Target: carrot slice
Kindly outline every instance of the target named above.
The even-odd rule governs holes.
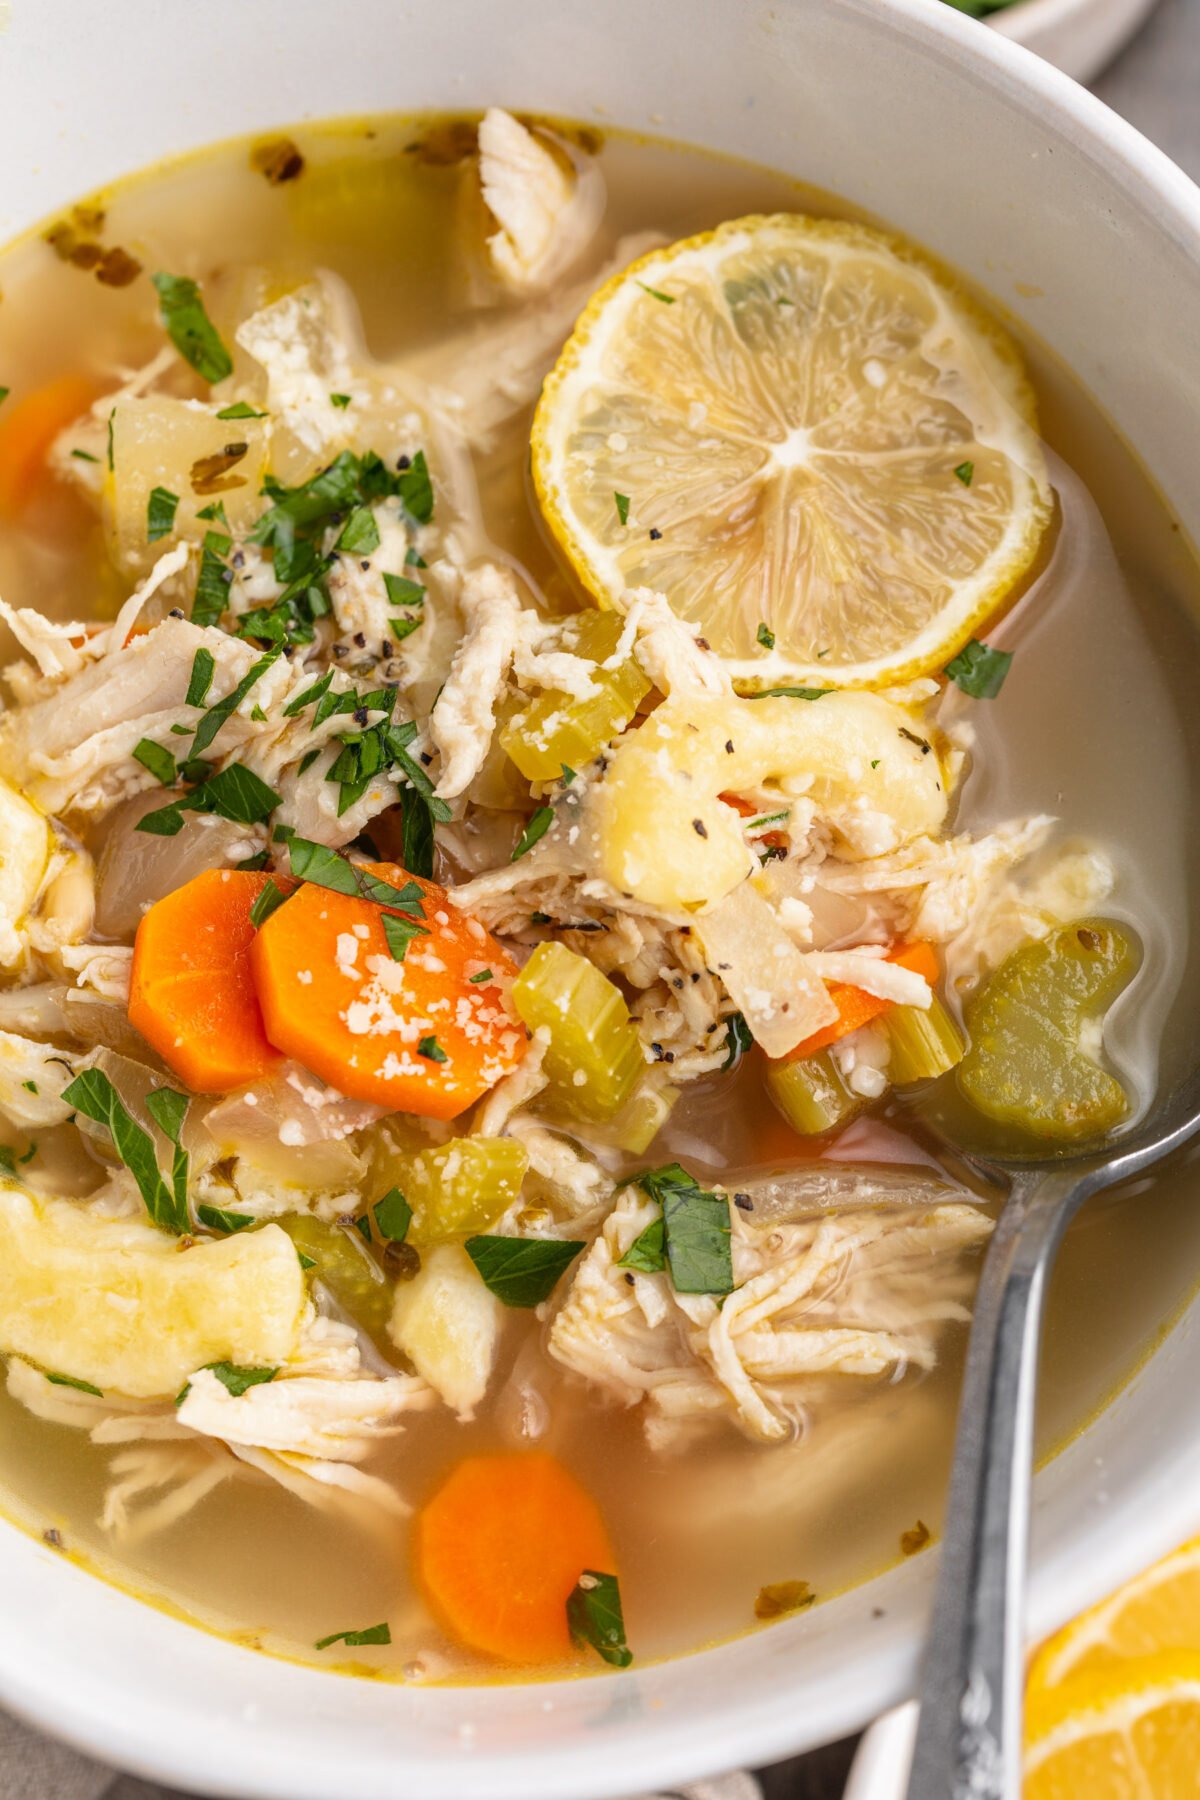
[[[307,883],[260,927],[252,953],[253,973],[268,1039],[346,1095],[377,1102],[389,1109],[443,1119],[456,1117],[519,1063],[526,1050],[526,1031],[507,1008],[505,988],[518,971],[510,956],[479,923],[454,907],[442,887],[417,879],[421,895],[423,935],[415,936],[397,961],[385,936],[384,918],[408,916],[365,899]],[[398,864],[369,864],[371,872],[399,889],[412,879]]]
[[[27,506],[45,469],[45,459],[57,435],[89,408],[99,391],[94,381],[75,372],[61,376],[9,405],[0,416],[0,517],[15,518]]]
[[[830,982],[827,990],[838,1009],[838,1018],[798,1044],[781,1060],[790,1062],[807,1056],[835,1042],[889,1011],[895,1003],[870,994],[852,985]],[[927,943],[915,942],[897,948],[888,954],[887,961],[922,975],[932,985],[938,978],[939,968],[935,952]]]
[[[132,1024],[191,1089],[198,1092],[223,1092],[258,1079],[283,1060],[266,1038],[251,976],[250,950],[255,934],[249,910],[271,878],[260,872],[207,870],[153,905],[140,921],[135,941],[128,1012]]]
[[[417,1578],[433,1609],[451,1636],[460,1644],[516,1664],[547,1664],[565,1660],[572,1652],[566,1610],[568,1598],[584,1570],[616,1573],[612,1546],[599,1508],[572,1474],[553,1456],[540,1452],[473,1456],[461,1462],[417,1517],[414,1542]]]

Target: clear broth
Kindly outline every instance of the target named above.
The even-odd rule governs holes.
[[[1189,943],[1200,829],[1189,772],[1200,754],[1200,719],[1193,701],[1200,572],[1152,483],[1088,397],[1037,343],[1026,342],[1047,441],[1059,456],[1065,523],[1051,561],[1010,622],[1004,643],[1018,653],[1002,698],[971,713],[980,741],[958,814],[969,829],[1044,809],[1110,850],[1120,873],[1112,910],[1134,921],[1146,950],[1145,970],[1116,1024],[1112,1048],[1146,1104],[1154,1088],[1160,1038],[1166,1077],[1192,1055],[1183,1020],[1200,1016],[1200,975]],[[901,1534],[921,1519],[936,1533],[941,1518],[965,1331],[947,1332],[939,1367],[927,1377],[855,1386],[855,1398],[818,1420],[802,1445],[764,1450],[729,1433],[693,1455],[664,1459],[646,1448],[637,1416],[609,1406],[542,1359],[538,1380],[551,1408],[548,1442],[598,1496],[617,1544],[629,1638],[641,1660],[684,1652],[750,1627],[760,1585],[800,1577],[823,1599],[882,1570],[899,1558]],[[196,275],[217,295],[241,267],[265,267],[289,283],[323,267],[342,275],[357,297],[370,350],[387,360],[473,328],[453,249],[459,168],[415,153],[429,121],[383,119],[296,131],[308,165],[298,181],[274,188],[250,167],[247,139],[146,173],[102,196],[104,243],[122,245],[148,267]],[[372,1672],[402,1679],[496,1678],[443,1640],[410,1585],[404,1531],[365,1535],[250,1480],[230,1480],[178,1526],[115,1555],[95,1526],[109,1457],[76,1432],[42,1423],[0,1396],[0,1461],[8,1513],[31,1530],[57,1529],[66,1548],[118,1579],[246,1642],[331,1665],[310,1648],[326,1632],[389,1617],[393,1646],[361,1655]],[[1067,1238],[1051,1292],[1038,1421],[1043,1455],[1075,1433],[1126,1379],[1191,1293],[1200,1274],[1200,1222],[1190,1166],[1183,1163],[1126,1195],[1093,1205]],[[37,235],[0,257],[0,377],[20,391],[79,365],[138,367],[162,342],[143,280],[117,291],[64,262]],[[652,228],[677,238],[744,213],[790,209],[855,217],[850,209],[775,173],[690,149],[608,134],[599,155],[608,193],[604,255],[623,233]],[[112,611],[118,598],[91,511],[65,487],[41,499],[25,530],[0,536],[0,593],[66,618]],[[751,1058],[736,1075],[708,1080],[681,1108],[656,1150],[723,1178],[785,1161],[788,1139],[760,1092]],[[502,1396],[510,1372],[540,1327],[512,1319],[486,1417],[464,1427],[444,1413],[418,1416],[372,1464],[417,1505],[459,1455],[512,1442],[514,1409]],[[547,588],[566,580],[545,542],[525,483],[527,414],[477,469],[489,532]],[[894,1108],[843,1135],[839,1155],[927,1160],[922,1119]]]

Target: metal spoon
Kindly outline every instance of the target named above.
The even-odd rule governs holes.
[[[1022,1754],[1023,1604],[1028,1536],[1036,1373],[1046,1282],[1065,1229],[1086,1199],[1151,1167],[1200,1131],[1200,1070],[1162,1102],[1142,1126],[1102,1147],[1049,1162],[964,1155],[966,1164],[1008,1193],[981,1273],[966,1365],[940,1565],[920,1693],[920,1715],[906,1800],[1020,1800]]]

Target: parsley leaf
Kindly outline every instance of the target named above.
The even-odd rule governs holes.
[[[208,530],[203,541],[200,566],[192,606],[191,619],[196,626],[207,627],[217,623],[228,604],[228,591],[233,576],[222,559],[230,548],[231,540],[222,534]]]
[[[376,1227],[384,1240],[390,1242],[402,1242],[406,1237],[413,1215],[411,1207],[399,1189],[392,1187],[370,1210]]]
[[[65,1087],[62,1096],[67,1105],[108,1130],[118,1156],[133,1175],[150,1218],[164,1229],[183,1235],[189,1228],[187,1208],[174,1188],[167,1185],[159,1171],[152,1138],[129,1114],[108,1077],[100,1070],[92,1068],[84,1071]]]
[[[273,880],[269,880],[258,895],[250,908],[249,917],[252,926],[256,931],[288,897]]]
[[[384,913],[382,920],[383,928],[389,951],[396,962],[403,962],[410,943],[417,935],[428,935],[428,928],[409,918],[397,916],[391,913]]]
[[[677,1163],[639,1173],[633,1179],[661,1206],[667,1264],[676,1292],[718,1295],[733,1291],[730,1212],[727,1198],[705,1189]]]
[[[206,647],[195,651],[185,703],[190,706],[199,707],[203,706],[211,686],[215,671],[215,657]]]
[[[991,699],[999,694],[1007,677],[1014,653],[996,650],[972,638],[946,666],[944,672],[965,693],[974,698]]]
[[[808,701],[815,701],[833,691],[829,689],[798,686],[777,686],[753,692],[743,697],[753,700],[769,697],[789,697],[802,699]]]
[[[677,298],[638,280],[637,285],[650,297],[664,304],[674,304]]]
[[[429,1035],[420,1039],[417,1050],[419,1056],[437,1063],[446,1063],[449,1059],[446,1052],[441,1048],[436,1035]]]
[[[259,658],[229,694],[209,708],[198,725],[191,747],[191,756],[198,757],[211,745],[223,726],[254,686],[278,659],[280,652],[274,649]]]
[[[955,467],[953,472],[957,479],[966,487],[970,487],[973,477],[975,464],[970,461],[966,461]]]
[[[537,809],[530,818],[509,860],[514,863],[528,853],[547,832],[554,821],[554,809],[548,806],[544,806]]]
[[[753,1038],[743,1014],[739,1011],[731,1014],[727,1020],[726,1055],[721,1067],[722,1072],[730,1070],[739,1063],[743,1054],[752,1048]]]
[[[216,416],[218,420],[225,421],[251,419],[258,419],[268,416],[264,411],[257,410],[244,401],[238,401],[218,411]]]
[[[395,489],[410,519],[419,525],[428,523],[432,517],[434,508],[434,495],[424,452],[419,450],[413,457],[409,466],[401,475]]]
[[[329,393],[329,400],[333,406],[339,409],[344,410],[349,407],[351,400],[351,395],[344,393]]]
[[[339,853],[294,834],[287,842],[291,872],[298,878],[338,893],[357,896],[420,918],[424,917],[422,890],[412,880],[399,888],[355,865]]]
[[[613,496],[619,521],[622,526],[627,526],[630,504],[629,496],[615,491]]]
[[[776,639],[775,632],[763,621],[758,624],[756,635],[757,643],[769,651],[775,647]]]
[[[567,1621],[573,1642],[594,1648],[604,1661],[615,1667],[626,1668],[633,1662],[626,1640],[618,1578],[612,1574],[586,1570],[581,1575],[567,1602]]]
[[[56,1372],[46,1371],[45,1376],[46,1381],[53,1385],[74,1389],[94,1397],[103,1397],[103,1390],[86,1381]]]
[[[617,1266],[640,1272],[651,1273],[662,1271],[666,1267],[665,1229],[661,1215],[645,1227],[618,1262]]]
[[[515,1308],[532,1309],[547,1299],[567,1267],[586,1246],[583,1241],[479,1235],[468,1239],[465,1247],[481,1278],[490,1291],[505,1304]]]
[[[188,1097],[170,1088],[165,1087],[151,1091],[146,1098],[146,1108],[153,1121],[173,1145],[172,1176],[173,1197],[178,1214],[187,1219],[187,1194],[189,1167],[189,1155],[182,1147],[181,1134],[189,1103]]]
[[[252,1366],[242,1366],[226,1361],[219,1361],[203,1366],[216,1377],[234,1398],[242,1397],[251,1387],[271,1382],[279,1373],[278,1367]]]
[[[281,802],[281,796],[255,773],[239,764],[231,764],[209,777],[184,800],[179,803],[182,809],[215,814],[231,821],[247,825],[265,822],[271,813]]]
[[[206,313],[198,285],[192,279],[159,272],[150,277],[158,293],[161,318],[170,338],[185,359],[209,383],[220,381],[232,373],[233,363],[228,351]]]
[[[143,737],[133,749],[133,757],[140,763],[164,786],[171,786],[175,783],[177,775],[176,759],[168,749]]]
[[[386,1622],[363,1630],[337,1632],[317,1641],[314,1648],[321,1650],[340,1643],[349,1648],[366,1646],[389,1645],[392,1640],[389,1626]]]
[[[147,539],[152,543],[172,533],[179,501],[178,496],[162,486],[155,486],[150,492],[147,505]]]
[[[334,545],[334,550],[350,554],[369,554],[379,547],[381,540],[374,514],[368,506],[357,507],[351,512]]]
[[[408,577],[385,573],[383,579],[389,604],[398,607],[403,606],[414,607],[422,605],[427,591],[422,585]]]
[[[255,1225],[258,1221],[251,1215],[226,1210],[202,1203],[197,1209],[198,1221],[212,1230],[226,1234],[234,1234]]]

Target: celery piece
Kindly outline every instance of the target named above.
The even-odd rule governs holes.
[[[801,1135],[817,1135],[842,1125],[863,1108],[865,1101],[847,1088],[831,1054],[823,1050],[792,1061],[770,1062],[766,1076],[767,1092],[778,1110],[790,1126]]]
[[[530,781],[550,781],[559,777],[563,768],[580,769],[626,726],[651,685],[631,655],[612,670],[599,667],[616,651],[623,623],[619,614],[592,610],[579,615],[564,631],[564,649],[596,665],[593,692],[580,698],[559,690],[547,690],[503,727],[498,741],[521,773]]]
[[[968,1004],[966,1021],[971,1043],[957,1075],[965,1097],[985,1114],[1043,1139],[1072,1140],[1099,1135],[1115,1127],[1128,1112],[1128,1097],[1120,1084],[1090,1052],[1095,1024],[1135,975],[1140,957],[1138,945],[1124,925],[1100,919],[1086,919],[1061,927],[1044,940],[1024,945],[1005,960]]]
[[[393,1286],[354,1230],[304,1214],[283,1216],[277,1222],[292,1240],[314,1279],[322,1282],[337,1303],[373,1337],[385,1339],[393,1302]]]
[[[521,1019],[532,1031],[545,1026],[550,1034],[543,1066],[565,1109],[578,1118],[611,1120],[628,1099],[647,1065],[624,999],[615,985],[585,958],[554,941],[541,943],[512,987],[513,1000]]]
[[[592,1142],[612,1147],[639,1156],[646,1153],[663,1127],[680,1096],[680,1090],[673,1086],[651,1087],[643,1082],[607,1123],[595,1123],[588,1136]],[[559,1105],[561,1110],[563,1098],[558,1094]]]
[[[888,1074],[893,1085],[899,1087],[939,1077],[957,1065],[965,1054],[966,1046],[960,1030],[936,994],[928,1009],[897,1005],[887,1014],[885,1023],[890,1043]]]
[[[517,1139],[473,1137],[453,1139],[444,1144],[427,1148],[409,1158],[401,1186],[414,1214],[407,1238],[419,1247],[457,1240],[490,1230],[519,1196],[529,1157]]]

